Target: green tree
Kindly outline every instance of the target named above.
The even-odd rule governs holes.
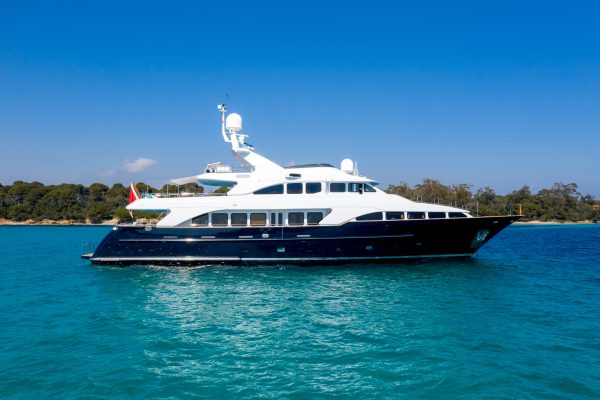
[[[108,204],[104,203],[96,202],[86,211],[86,217],[93,223],[100,223],[105,220],[109,220],[112,219],[113,211]]]

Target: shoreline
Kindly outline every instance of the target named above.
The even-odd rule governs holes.
[[[515,225],[580,225],[584,224],[589,225],[598,224],[600,223],[588,220],[578,221],[545,221],[534,220],[530,221],[517,221],[512,224]]]
[[[67,220],[48,220],[36,221],[32,220],[20,221],[15,221],[4,219],[0,219],[0,226],[111,226],[116,225],[119,223],[116,219],[104,221],[102,223],[80,222],[75,222]]]
[[[108,220],[101,223],[75,222],[64,220],[49,220],[35,221],[31,220],[23,221],[13,221],[4,219],[0,219],[0,226],[108,226],[112,226],[120,224],[118,220]],[[512,224],[515,225],[531,225],[535,226],[552,225],[579,225],[584,224],[589,225],[596,224],[600,224],[600,223],[588,220],[578,221],[545,221],[534,220],[530,221],[517,221]]]

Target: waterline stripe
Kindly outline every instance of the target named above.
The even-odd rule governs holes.
[[[400,256],[378,256],[344,257],[293,257],[284,258],[276,257],[272,258],[236,257],[197,257],[193,256],[173,257],[94,257],[90,259],[91,261],[106,262],[137,261],[143,262],[146,261],[231,261],[333,261],[356,260],[374,260],[397,259],[435,258],[464,257],[470,257],[473,253],[460,253],[458,254],[420,255]]]

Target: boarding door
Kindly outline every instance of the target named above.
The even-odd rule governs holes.
[[[284,221],[283,216],[284,216],[283,212],[277,210],[273,210],[269,212],[270,216],[270,227],[276,228],[277,227],[281,227],[277,231],[275,230],[272,231],[274,236],[281,237],[282,239],[283,235],[283,229]],[[274,233],[277,232],[277,234]]]

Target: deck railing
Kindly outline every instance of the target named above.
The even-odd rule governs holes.
[[[142,192],[142,198],[179,198],[181,197],[186,198],[201,197],[222,196],[227,196],[227,193],[192,193],[186,192],[174,193],[152,192]]]

